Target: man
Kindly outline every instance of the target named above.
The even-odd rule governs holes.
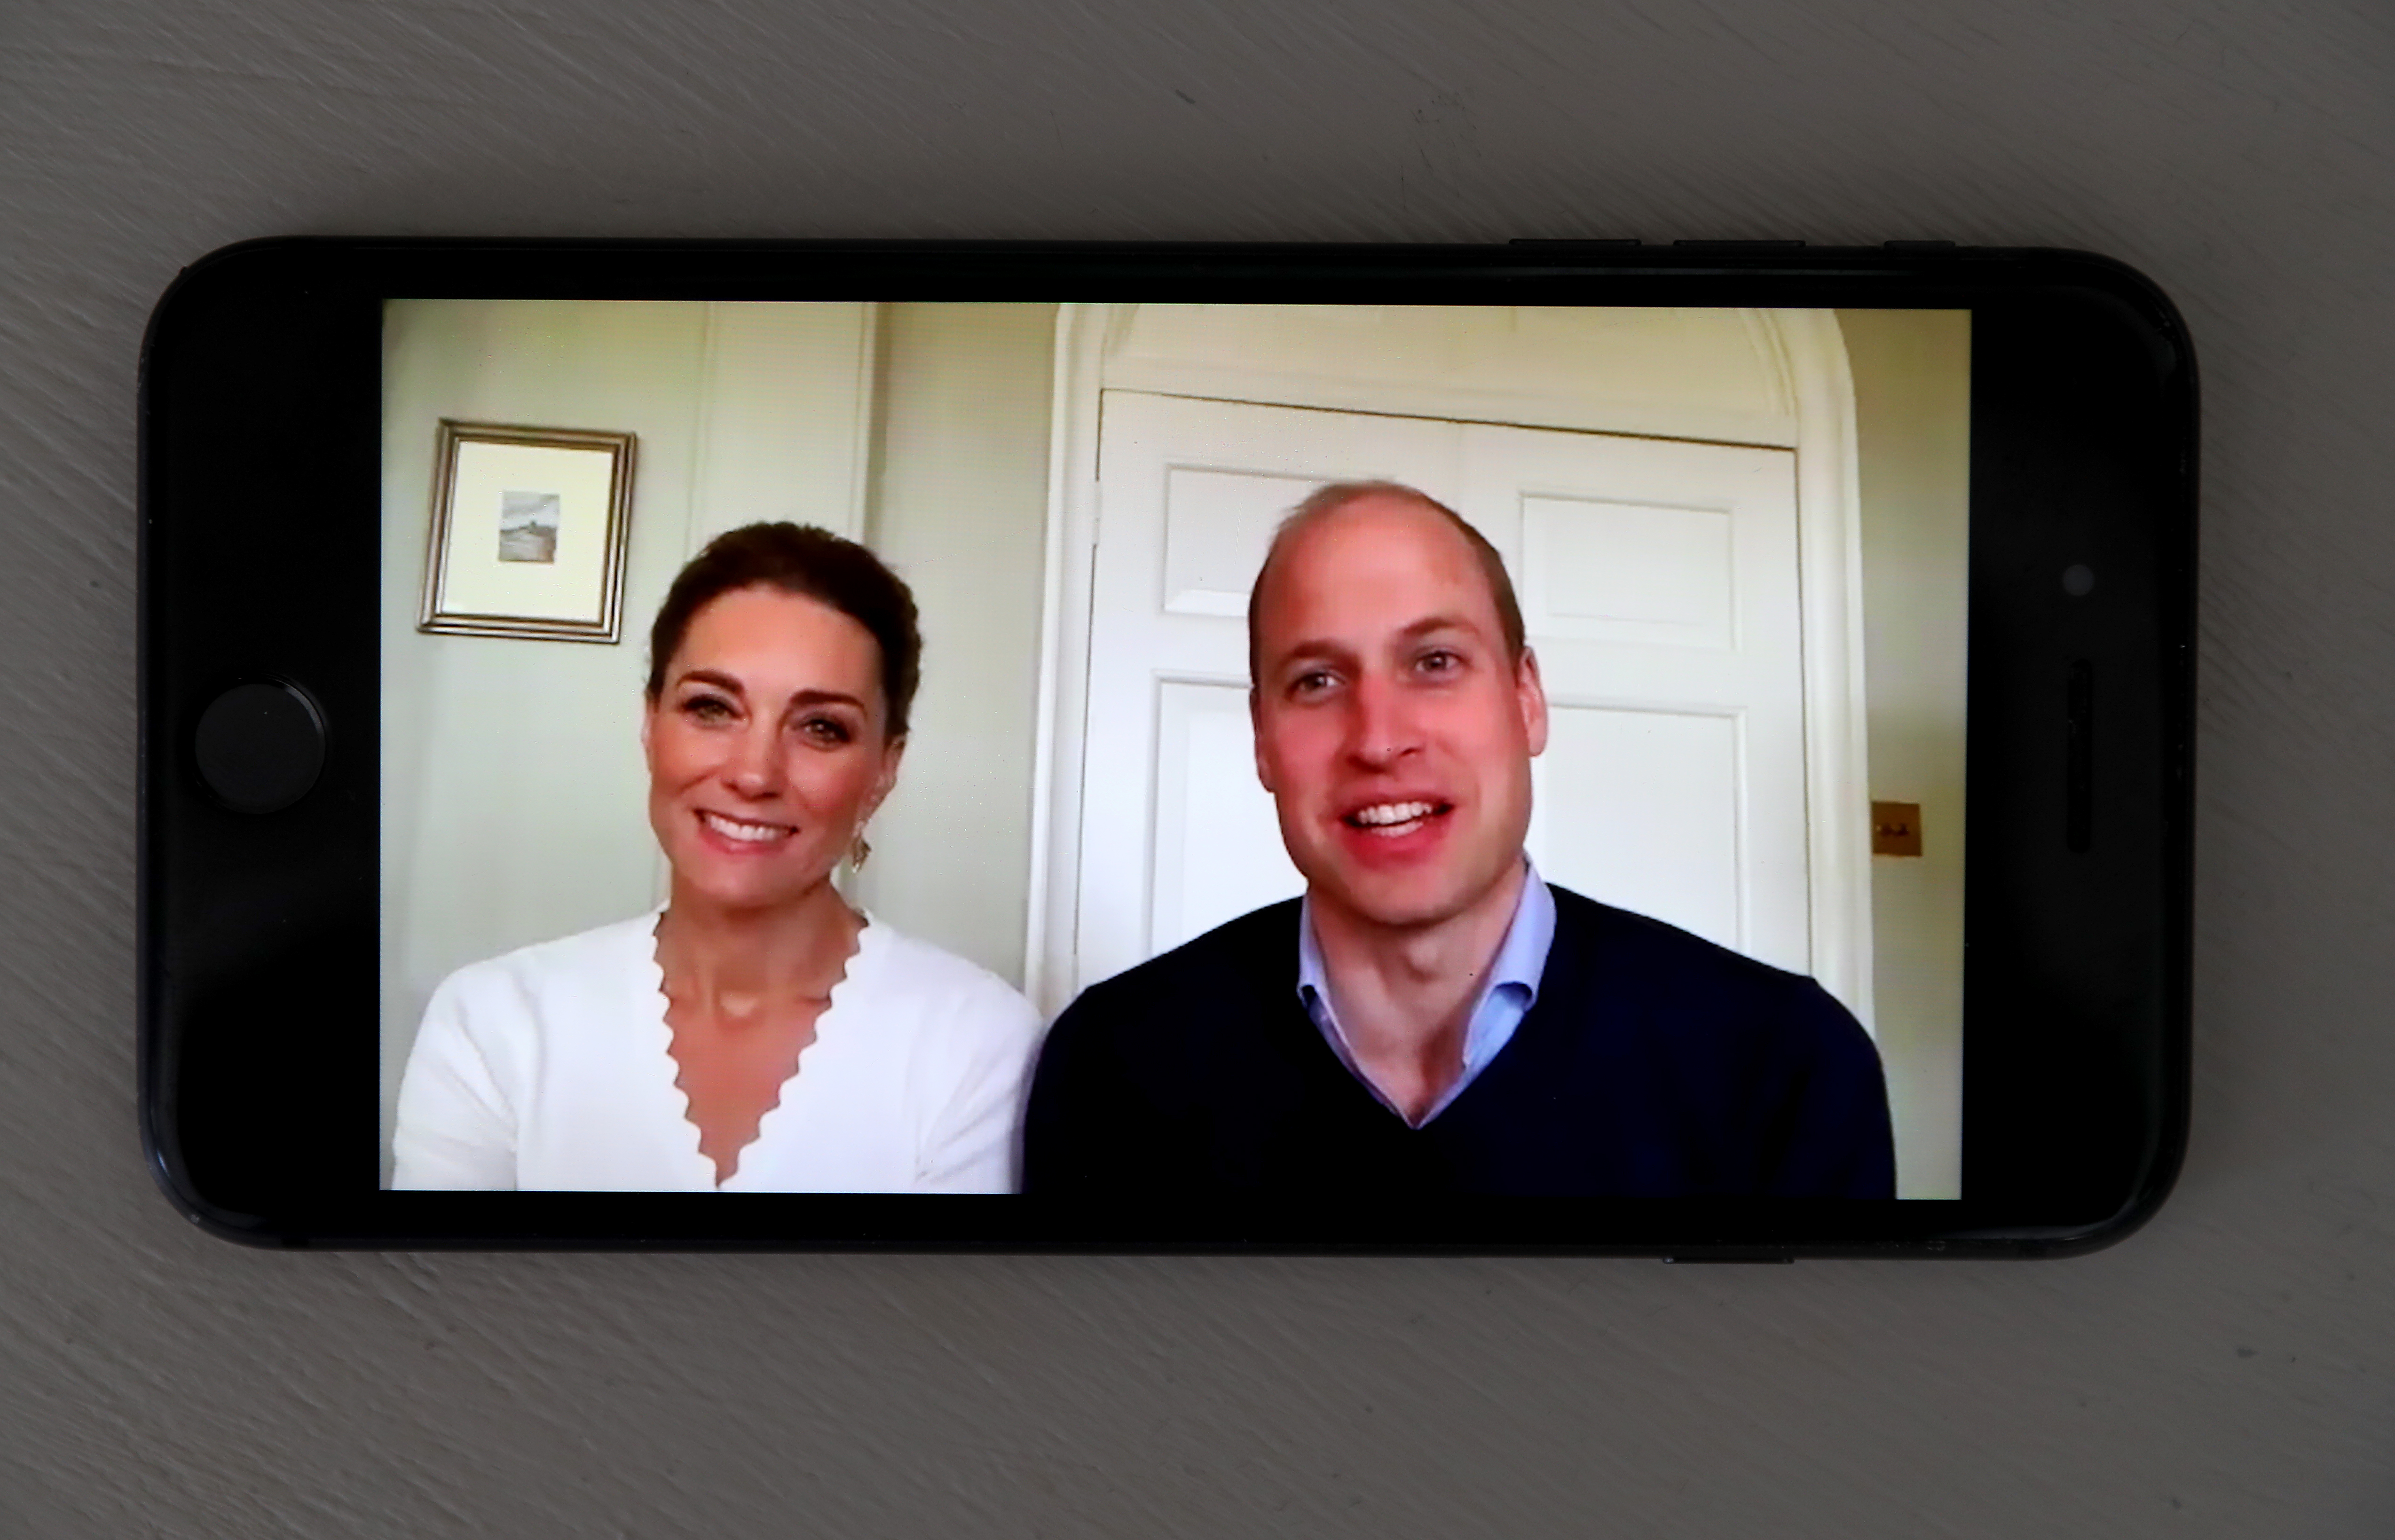
[[[1085,992],[1055,1022],[1036,1072],[1025,1129],[1025,1191],[1128,1200],[1158,1193],[1893,1196],[1892,1140],[1882,1071],[1869,1036],[1818,984],[1541,881],[1523,852],[1531,803],[1530,761],[1546,744],[1546,702],[1510,583],[1492,546],[1454,512],[1409,487],[1360,481],[1318,490],[1278,530],[1250,597],[1249,627],[1256,764],[1306,895],[1249,915]]]

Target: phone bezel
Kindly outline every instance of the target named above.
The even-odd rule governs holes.
[[[1506,247],[1171,246],[999,244],[304,240],[245,243],[194,263],[161,299],[144,344],[140,387],[139,1017],[142,1139],[155,1175],[179,1210],[215,1233],[264,1245],[1552,1253],[1703,1257],[2055,1255],[2094,1249],[2142,1224],[2175,1179],[2188,1129],[2192,855],[2192,666],[2197,393],[2191,346],[2168,298],[2130,268],[2082,253],[2022,249],[1855,249],[1542,243]],[[696,1204],[682,1194],[391,1192],[378,1190],[372,1099],[379,1034],[334,1023],[378,1020],[379,519],[303,525],[310,507],[380,507],[381,304],[387,297],[974,300],[1072,298],[1964,309],[1973,311],[1964,1192],[1957,1201],[1487,1200],[1362,1206],[1171,1204],[1140,1216],[1084,1212],[1052,1199],[788,1194]],[[301,683],[333,724],[317,788],[297,807],[260,818],[228,811],[198,786],[189,745],[195,717],[226,686],[259,678]],[[2093,762],[2094,849],[2074,853],[2064,839],[2063,678],[2080,658],[2095,660],[2105,750]],[[2106,575],[2099,596],[2065,602],[2054,574],[2093,553]]]

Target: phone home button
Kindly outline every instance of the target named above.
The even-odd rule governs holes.
[[[238,684],[218,696],[203,713],[194,734],[194,755],[202,779],[220,801],[236,811],[263,815],[288,808],[305,796],[318,780],[325,752],[325,728],[321,709],[299,687],[278,681]]]

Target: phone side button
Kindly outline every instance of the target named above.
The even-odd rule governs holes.
[[[2067,848],[2072,854],[2084,854],[2092,848],[2094,676],[2092,660],[2074,659],[2068,671],[2065,725],[2066,800],[2065,836]]]

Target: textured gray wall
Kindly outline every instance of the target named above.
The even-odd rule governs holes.
[[[297,0],[17,0],[0,14],[0,1533],[50,1535],[1204,1533],[2375,1536],[2395,1522],[2395,513],[2388,353],[2395,341],[2395,25],[2382,3],[1921,5],[1273,0],[1061,6],[1032,0],[297,4]],[[136,1156],[131,979],[134,363],[143,317],[179,264],[223,242],[271,231],[1448,239],[1572,232],[2088,245],[2140,265],[2186,308],[2207,370],[2196,1137],[2178,1195],[2129,1244],[2070,1263],[1700,1269],[1615,1262],[265,1255],[211,1241],[171,1215]]]

